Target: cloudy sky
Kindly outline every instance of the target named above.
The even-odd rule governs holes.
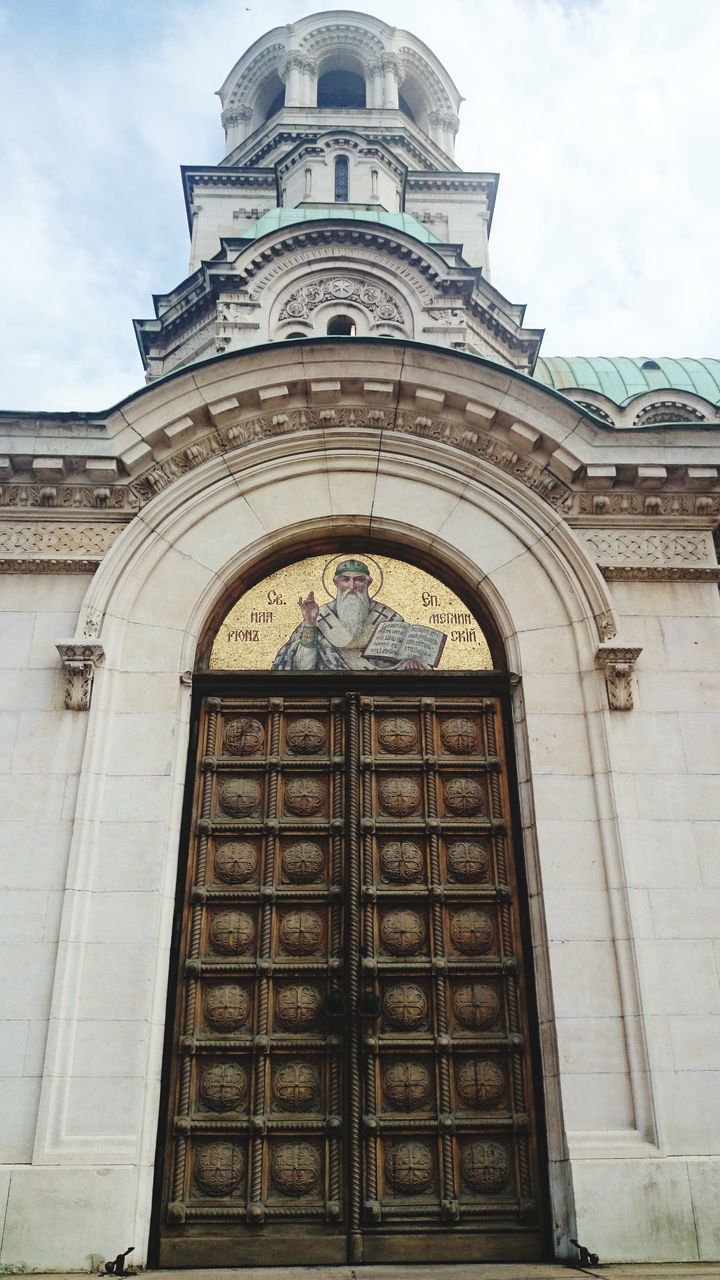
[[[362,9],[415,32],[436,51],[464,95],[457,159],[467,169],[500,171],[501,181],[491,242],[493,282],[511,301],[527,303],[526,324],[546,329],[543,354],[720,356],[720,325],[717,318],[719,173],[717,51],[720,46],[720,0],[388,0],[365,0]],[[216,163],[223,154],[216,90],[237,58],[266,29],[333,6],[307,0],[154,0],[0,0],[0,153],[4,188],[0,208],[0,409],[101,409],[129,393],[144,381],[130,319],[152,315],[151,294],[173,288],[187,272],[188,238],[179,177],[180,163]]]

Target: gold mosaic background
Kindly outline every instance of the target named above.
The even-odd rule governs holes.
[[[438,670],[486,670],[492,667],[490,652],[483,632],[465,604],[444,584],[415,566],[390,557],[346,552],[330,557],[326,555],[311,557],[284,567],[257,584],[241,597],[228,613],[219,628],[212,648],[209,665],[212,670],[269,670],[277,652],[302,619],[298,601],[312,590],[320,607],[335,596],[332,579],[336,564],[351,558],[361,559],[370,568],[373,580],[370,590],[381,602],[397,611],[406,622],[430,626],[445,632],[447,639]]]

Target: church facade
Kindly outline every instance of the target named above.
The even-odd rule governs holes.
[[[377,19],[341,10],[270,31],[242,56],[220,90],[227,154],[220,164],[183,169],[192,250],[190,274],[135,326],[147,384],[112,409],[94,414],[1,414],[0,502],[3,899],[0,1089],[0,1261],[5,1268],[85,1269],[135,1243],[133,1263],[166,1266],[573,1258],[576,1239],[609,1262],[720,1258],[720,1035],[719,672],[720,360],[543,358],[540,333],[489,279],[488,243],[498,176],[461,171],[452,156],[461,95],[422,41]]]

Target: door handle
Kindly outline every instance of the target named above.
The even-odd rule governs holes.
[[[327,992],[324,1001],[324,1013],[329,1018],[341,1018],[345,1016],[346,1012],[346,1003],[344,995],[340,990],[331,990]]]
[[[358,1003],[358,1014],[360,1018],[375,1019],[380,1016],[381,1008],[381,1004],[379,996],[374,992],[370,991],[366,991],[361,994]]]

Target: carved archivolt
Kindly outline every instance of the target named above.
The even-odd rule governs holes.
[[[294,290],[283,304],[279,317],[280,321],[308,319],[319,306],[329,302],[354,303],[370,313],[375,321],[403,325],[403,318],[399,305],[387,290],[375,284],[369,284],[362,280],[343,275],[333,278],[305,284]]]
[[[409,411],[397,412],[359,405],[325,409],[307,408],[249,418],[230,426],[217,427],[217,434],[208,435],[190,448],[180,450],[168,459],[155,465],[130,486],[139,506],[144,505],[181,475],[219,453],[269,438],[298,432],[334,428],[373,428],[400,432],[446,443],[483,458],[511,474],[543,497],[555,508],[564,512],[571,512],[575,495],[564,483],[555,477],[539,463],[521,455],[483,431],[474,429],[461,421],[426,416]]]
[[[366,67],[374,60],[381,59],[385,50],[384,42],[377,34],[359,25],[335,22],[331,25],[326,23],[318,30],[310,32],[300,43],[301,50],[304,55],[317,61],[331,53],[352,52]]]

